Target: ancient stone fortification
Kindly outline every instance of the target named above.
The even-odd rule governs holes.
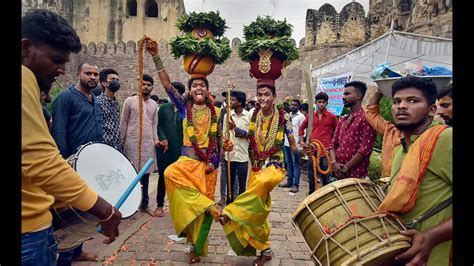
[[[69,23],[74,26],[82,42],[87,45],[92,42],[116,43],[121,41],[126,42],[130,40],[138,40],[145,34],[152,36],[158,36],[167,40],[177,35],[178,31],[175,26],[178,17],[185,13],[183,0],[71,0],[22,0],[23,12],[32,7],[44,8],[52,10],[60,14],[67,19]]]
[[[178,32],[174,25],[178,16],[184,13],[183,0],[165,0],[161,1],[139,0],[134,1],[126,0],[22,0],[24,11],[30,7],[41,7],[51,9],[65,16],[75,27],[83,43],[83,50],[78,54],[72,56],[71,63],[67,65],[67,74],[59,80],[63,86],[77,81],[75,74],[78,63],[85,61],[96,62],[101,68],[112,67],[120,73],[122,88],[118,93],[118,98],[122,101],[137,91],[137,42],[145,33],[160,40],[160,51],[164,64],[172,79],[186,83],[189,75],[182,69],[182,59],[174,60],[168,51],[167,43],[171,37],[176,36]],[[372,0],[366,17],[364,7],[356,2],[349,3],[338,13],[331,4],[322,5],[318,10],[308,9],[306,17],[306,37],[299,41],[300,59],[289,66],[284,76],[277,81],[278,97],[282,99],[289,95],[306,95],[302,78],[302,71],[308,69],[310,65],[316,66],[335,58],[382,35],[390,28],[391,18],[394,17],[394,29],[422,34],[452,38],[452,5],[450,0]],[[228,80],[234,80],[238,89],[246,92],[249,98],[255,97],[255,79],[250,78],[248,74],[249,65],[238,58],[237,49],[242,41],[234,38],[231,43],[233,52],[231,57],[225,64],[216,66],[214,73],[209,76],[211,91],[222,101],[221,93],[225,88]],[[150,57],[145,54],[144,71],[151,74],[157,82],[154,92],[161,97],[165,97]],[[154,3],[158,3],[158,14],[152,12]]]

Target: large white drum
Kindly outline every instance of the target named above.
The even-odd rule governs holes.
[[[127,158],[120,152],[111,146],[101,143],[87,143],[79,148],[77,152],[69,157],[67,161],[86,182],[100,196],[114,206],[130,185],[137,175],[136,170]],[[96,232],[96,228],[98,224],[97,219],[92,215],[73,208],[63,203],[59,203],[52,209],[53,219],[53,225],[58,242],[58,250],[64,252],[72,249],[78,246],[85,241],[91,239]],[[141,191],[140,186],[135,186],[127,198],[119,209],[122,214],[122,218],[128,218],[137,212],[141,199]]]
[[[77,153],[68,158],[68,161],[77,172],[87,183],[93,190],[97,192],[100,196],[113,205],[115,205],[137,175],[137,172],[129,160],[120,152],[111,146],[101,143],[89,143],[80,147]],[[127,218],[135,214],[139,207],[141,199],[141,190],[140,186],[136,186],[132,191],[127,199],[119,209],[123,218]]]

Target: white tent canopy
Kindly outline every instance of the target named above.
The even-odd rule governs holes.
[[[411,33],[395,31],[391,31],[370,42],[328,62],[311,69],[311,75],[313,79],[335,76],[340,74],[353,72],[352,80],[356,80],[363,81],[367,83],[374,83],[370,76],[373,69],[378,65],[386,62],[390,63],[392,69],[402,72],[405,68],[405,62],[411,62],[421,60],[421,63],[430,67],[437,66],[443,66],[452,69],[452,39],[442,38]]]

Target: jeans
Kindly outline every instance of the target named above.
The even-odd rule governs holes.
[[[140,209],[147,209],[149,206],[149,195],[148,191],[149,183],[149,178],[150,174],[148,173],[146,174],[144,174],[140,181],[141,185],[142,195],[142,197],[140,205]]]
[[[313,165],[313,161],[311,160],[312,159],[308,160],[308,172],[309,190],[309,194],[313,193],[315,190],[315,182]],[[323,186],[328,184],[336,180],[329,175],[320,175],[320,176]],[[320,168],[325,171],[328,167],[328,162],[326,157],[321,157],[320,160]]]
[[[301,156],[297,153],[293,154],[291,151],[290,147],[286,146],[284,146],[283,150],[284,154],[284,158],[286,163],[286,169],[288,177],[287,182],[288,185],[297,187],[298,189],[299,185],[301,168]]]
[[[227,199],[228,175],[227,177],[227,161],[223,159],[222,158],[221,163],[220,189],[221,199]],[[230,162],[231,168],[231,184],[233,196],[234,200],[240,193],[239,194],[241,184],[240,182],[240,178],[235,179],[235,174],[236,172],[234,168],[234,175],[232,178],[233,167],[233,163],[237,163],[235,162]],[[247,168],[245,170],[245,177],[243,185],[243,191],[245,191],[246,187],[246,182],[248,166],[248,162],[245,162]],[[240,169],[239,173],[243,172]],[[242,176],[242,174],[238,176]]]
[[[74,258],[82,254],[83,250],[83,244],[80,244],[79,246],[69,251],[64,252],[60,252],[59,255],[57,262],[57,266],[71,266],[73,258]]]
[[[53,233],[53,229],[51,225],[49,228],[36,232],[22,234],[21,253],[23,266],[32,266],[41,265],[52,266],[56,265],[57,247],[58,243]]]

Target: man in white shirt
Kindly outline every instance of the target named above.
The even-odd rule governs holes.
[[[301,166],[301,156],[297,153],[292,153],[290,149],[288,140],[285,134],[285,140],[283,149],[284,153],[285,164],[288,177],[287,179],[287,183],[279,186],[280,187],[291,188],[290,192],[295,193],[299,191],[299,185]],[[293,126],[293,132],[298,132],[300,126],[306,117],[300,112],[300,100],[296,98],[291,101],[290,106],[290,115]],[[300,140],[298,134],[294,134],[296,143]]]
[[[251,117],[251,113],[244,109],[246,100],[246,95],[244,92],[232,90],[231,95],[231,111],[230,140],[235,146],[229,156],[225,152],[223,164],[227,169],[227,160],[230,160],[231,192],[234,191],[235,180],[238,179],[238,194],[228,196],[227,205],[231,202],[239,195],[245,192],[248,172],[248,164],[249,158],[248,151],[249,143],[247,139],[247,133]],[[227,174],[225,175],[221,175],[221,192],[227,190]],[[226,120],[227,118],[225,113],[223,123],[223,134],[224,138],[227,128]],[[222,184],[225,184],[225,188],[222,188]],[[227,195],[222,193],[221,197]],[[222,171],[226,173],[228,171]]]

